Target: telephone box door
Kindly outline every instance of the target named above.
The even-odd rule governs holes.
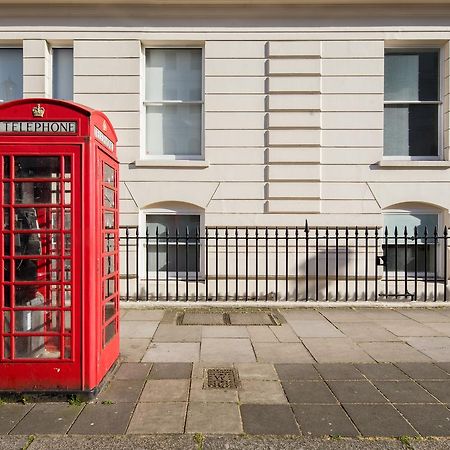
[[[2,238],[0,242],[1,267],[0,274],[2,288],[0,292],[0,359],[10,387],[43,389],[48,388],[81,389],[80,332],[80,238],[81,214],[80,145],[45,145],[3,147],[0,157],[0,221]]]

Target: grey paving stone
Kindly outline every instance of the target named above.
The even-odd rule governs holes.
[[[296,335],[302,338],[325,338],[342,337],[345,335],[333,325],[329,322],[322,321],[304,320],[302,321],[296,320],[289,323]]]
[[[158,322],[142,321],[133,321],[128,320],[120,322],[120,334],[125,338],[152,338],[158,326]]]
[[[385,328],[397,336],[402,337],[410,337],[433,336],[441,336],[441,333],[434,329],[425,325],[409,319],[405,319],[397,321],[388,321],[383,323],[383,327]]]
[[[0,434],[6,434],[10,432],[29,411],[33,408],[34,404],[26,404],[26,405],[11,403],[6,403],[1,405],[0,406]]]
[[[127,314],[123,319],[126,321],[130,320],[133,321],[158,321],[162,320],[165,312],[163,309],[146,309],[141,308],[137,309],[127,309]]]
[[[165,402],[161,403],[139,403],[136,408],[127,431],[128,434],[140,434],[179,433],[184,433],[185,419],[187,407],[187,402]]]
[[[306,405],[294,404],[292,407],[298,423],[303,434],[307,436],[356,436],[360,434],[340,405]]]
[[[359,346],[350,339],[343,337],[345,338],[306,338],[302,339],[304,344],[315,359],[320,363],[368,363],[373,362],[373,359]]]
[[[224,325],[223,313],[212,313],[190,312],[185,312],[183,319],[183,325]]]
[[[413,436],[418,434],[399,413],[392,405],[386,404],[373,405],[351,404],[344,404],[344,408],[363,436],[389,436],[393,437],[406,436]]]
[[[276,337],[279,342],[290,343],[294,343],[299,342],[299,339],[292,329],[289,324],[282,324],[278,326],[273,326],[269,327]]]
[[[333,322],[351,323],[364,321],[365,317],[359,309],[347,308],[321,308],[316,310],[319,312],[330,321]]]
[[[450,374],[450,362],[446,363],[447,362],[439,362],[435,364],[443,370],[448,374]]]
[[[315,362],[305,347],[302,343],[254,343],[253,347],[254,347],[258,362],[277,363],[311,363]]]
[[[315,366],[318,371],[322,377],[326,380],[361,380],[365,379],[361,372],[357,368],[351,364],[316,364]]]
[[[412,378],[418,380],[441,380],[450,379],[450,375],[443,370],[435,364],[427,363],[397,363],[396,366],[405,373]]]
[[[0,450],[23,450],[28,445],[28,441],[29,437],[27,436],[2,435],[0,435]]]
[[[205,338],[250,338],[246,326],[233,326],[206,326],[202,328],[202,337]]]
[[[327,384],[322,381],[283,381],[282,384],[283,388],[290,403],[313,404],[336,404],[337,400],[327,385]]]
[[[120,355],[123,361],[128,362],[139,362],[144,355],[150,343],[150,339],[126,339],[121,336],[120,341]]]
[[[126,430],[136,403],[124,403],[108,404],[96,403],[94,404],[87,404],[69,431],[69,434],[93,435],[124,434]]]
[[[360,311],[362,315],[371,320],[380,321],[384,321],[399,320],[406,319],[401,313],[391,309],[377,308],[362,308]]]
[[[284,318],[289,322],[297,320],[297,321],[310,320],[315,320],[327,322],[327,319],[319,312],[313,309],[309,308],[303,308],[305,309],[299,308],[300,309],[294,308],[296,309],[279,309],[279,311]]]
[[[98,401],[109,401],[115,403],[132,403],[137,401],[141,393],[142,389],[144,385],[144,380],[143,379],[139,380],[114,380],[109,383],[102,391],[98,396]]]
[[[148,375],[151,368],[151,364],[147,363],[131,363],[133,362],[125,363],[127,362],[121,364],[121,365],[117,371],[114,375],[114,380],[138,380],[145,379]]]
[[[372,380],[407,380],[410,378],[394,365],[390,363],[378,363],[376,364],[357,364],[356,366],[368,379]]]
[[[399,341],[400,338],[378,324],[373,322],[367,321],[369,322],[335,322],[336,327],[342,331],[347,336],[358,342],[390,341]]]
[[[241,386],[238,392],[240,401],[243,404],[247,403],[258,404],[282,404],[287,403],[286,397],[279,381],[246,380],[241,380]]]
[[[276,364],[275,368],[281,380],[290,380],[294,381],[299,380],[320,380],[321,376],[316,369],[313,364]]]
[[[420,308],[416,309],[409,308],[407,309],[400,309],[399,312],[406,317],[410,318],[419,322],[427,323],[430,322],[448,322],[448,317],[440,312],[440,310],[434,309],[424,309]]]
[[[244,433],[259,435],[295,435],[300,433],[290,406],[286,405],[266,405],[246,404],[241,406],[241,411]]]
[[[419,385],[412,381],[374,381],[375,386],[387,397],[390,402],[395,403],[434,403],[438,402]]]
[[[231,325],[273,325],[272,321],[266,312],[246,312],[233,312],[229,313]]]
[[[161,323],[158,327],[154,336],[152,340],[154,342],[173,343],[183,342],[181,343],[187,342],[191,343],[195,342],[197,343],[201,341],[201,335],[202,327],[193,325],[194,326],[181,326],[173,324],[167,324]]]
[[[200,357],[202,361],[225,362],[256,362],[256,360],[252,345],[249,339],[221,338],[206,338],[202,340]]]
[[[341,403],[386,403],[387,401],[370,382],[366,381],[328,381],[328,385]]]
[[[432,380],[423,380],[418,382],[441,402],[444,403],[450,404],[450,380],[430,381]]]
[[[194,433],[198,432],[215,434],[220,433],[230,433],[239,434],[243,432],[239,409],[238,405],[234,403],[199,403],[191,402],[189,404],[186,423],[186,432],[190,433]]]
[[[200,343],[189,343],[185,342],[183,343],[152,343],[142,359],[145,362],[194,362],[199,360],[200,354]]]
[[[403,342],[369,342],[365,343],[359,343],[360,347],[377,362],[431,362],[431,358],[420,352]]]
[[[450,362],[450,354],[449,350],[450,346],[450,337],[413,337],[405,339],[407,343],[421,352],[433,360],[439,362]]]
[[[188,379],[191,377],[192,369],[192,363],[154,363],[151,370],[149,375],[149,379]]]
[[[204,389],[204,380],[201,378],[193,378],[191,382],[190,397],[190,402],[203,403],[238,403],[238,393],[237,389]]]
[[[266,326],[248,326],[247,328],[250,338],[252,342],[279,342],[275,335],[272,331],[270,327]]]
[[[447,318],[447,322],[443,323],[444,322],[427,322],[426,325],[436,330],[442,334],[448,337],[450,336],[450,321],[448,317]]]
[[[184,379],[179,379],[171,380],[166,379],[162,380],[148,380],[143,390],[139,402],[187,402],[189,393],[190,380]]]
[[[278,380],[279,378],[273,364],[265,363],[237,363],[234,367],[238,370],[239,378],[242,380],[248,379],[263,380]]]
[[[73,423],[82,410],[84,405],[80,406],[70,405],[64,402],[54,403],[37,403],[34,407],[17,425],[11,432],[13,434],[25,435],[38,434],[65,434]]]
[[[408,420],[422,436],[450,436],[450,411],[442,405],[439,404],[435,405],[396,405],[396,407]]]

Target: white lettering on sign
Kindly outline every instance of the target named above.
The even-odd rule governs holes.
[[[67,134],[72,134],[77,132],[77,122],[73,121],[0,121],[0,133],[44,133]]]
[[[95,137],[109,149],[112,151],[114,150],[114,143],[101,131],[96,127],[94,127],[94,133]]]

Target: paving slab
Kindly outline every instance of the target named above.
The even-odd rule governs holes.
[[[137,401],[141,393],[142,389],[144,385],[144,380],[143,379],[139,380],[114,380],[109,383],[101,392],[98,396],[98,401],[104,401],[116,403],[133,403]]]
[[[69,431],[69,434],[96,435],[116,435],[125,433],[136,403],[123,403],[109,404],[95,403],[93,404],[87,404]]]
[[[265,363],[239,363],[234,366],[238,370],[239,378],[242,380],[248,379],[261,380],[278,380],[279,378],[277,373],[273,364]]]
[[[446,380],[450,379],[450,375],[443,370],[435,364],[427,363],[396,363],[396,366],[410,377],[417,380]]]
[[[284,318],[285,318],[287,322],[296,321],[310,320],[328,322],[326,318],[319,312],[313,309],[307,308],[309,309],[279,309],[279,311]]]
[[[123,320],[128,321],[128,320],[135,321],[162,321],[165,311],[164,309],[144,309],[140,308],[138,309],[129,309],[125,310],[127,315],[123,317]]]
[[[450,361],[449,363],[441,362],[437,362],[436,365],[443,370],[448,374],[450,374]]]
[[[352,364],[341,364],[337,363],[331,364],[323,363],[325,364],[316,364],[315,366],[317,370],[320,374],[325,380],[364,380],[365,378],[361,372]]]
[[[185,312],[183,319],[183,325],[224,325],[224,319],[222,313],[213,313],[191,312]]]
[[[126,320],[120,322],[120,335],[124,338],[133,338],[137,339],[152,338],[158,326],[158,322],[143,321],[133,320],[134,321]]]
[[[437,330],[439,333],[448,337],[450,336],[450,324],[448,321],[448,317],[445,318],[447,318],[447,322],[446,323],[436,322],[437,323],[431,322],[426,322],[426,325],[431,328]]]
[[[123,362],[113,376],[115,380],[139,380],[147,378],[148,375],[151,368],[151,364],[147,363],[143,363]]]
[[[450,405],[450,380],[441,380],[437,381],[427,380],[423,380],[418,383],[422,386],[442,403],[446,403]]]
[[[191,382],[190,396],[189,398],[190,402],[203,403],[238,403],[238,393],[237,389],[204,389],[204,380],[201,378],[193,378]]]
[[[19,422],[34,406],[34,404],[27,404],[25,405],[13,403],[6,403],[1,405],[0,406],[0,434],[6,434],[10,432]]]
[[[336,398],[325,382],[321,381],[283,381],[282,384],[283,388],[290,403],[313,404],[336,404],[337,402]]]
[[[288,405],[268,405],[246,404],[241,406],[241,412],[244,432],[249,434],[262,435],[295,435],[300,433],[291,409]]]
[[[224,362],[204,361],[194,362],[192,373],[192,378],[197,378],[204,379],[206,375],[204,370],[211,368],[225,368],[232,369],[235,365],[231,362]]]
[[[279,342],[275,334],[272,332],[270,327],[266,326],[248,326],[247,328],[250,338],[252,342]]]
[[[249,338],[249,335],[246,326],[234,326],[230,325],[228,326],[208,326],[202,327],[202,337],[205,338]]]
[[[418,384],[412,381],[374,381],[374,384],[391,403],[435,403],[438,401],[427,392]]]
[[[183,326],[172,324],[168,324],[160,323],[155,333],[152,340],[153,342],[172,343],[197,343],[201,341],[202,327],[193,325],[191,326]]]
[[[439,336],[442,334],[437,330],[420,323],[413,320],[407,319],[408,320],[391,321],[387,321],[383,323],[383,327],[395,335],[401,337],[422,337]]]
[[[292,404],[293,411],[302,432],[305,436],[358,436],[359,432],[355,427],[344,410],[340,405],[306,405]]]
[[[347,336],[357,342],[391,341],[399,341],[400,338],[376,323],[367,321],[369,322],[334,322],[335,326]]]
[[[364,321],[365,317],[358,309],[342,308],[322,308],[317,310],[321,314],[330,321],[334,323],[337,322],[349,323],[358,322]]]
[[[141,402],[187,402],[189,394],[190,380],[184,379],[169,380],[171,379],[156,380],[152,379],[147,381],[146,385],[145,385],[139,400]]]
[[[397,367],[391,363],[378,363],[376,364],[356,364],[356,366],[360,372],[364,374],[366,378],[373,381],[376,380],[408,380],[409,378],[406,374]]]
[[[275,363],[311,363],[316,362],[302,343],[254,343],[254,348],[258,362]]]
[[[186,433],[198,433],[196,432],[216,434],[221,433],[232,433],[239,434],[243,432],[239,408],[237,404],[233,403],[197,403],[193,402],[189,404],[186,423]]]
[[[412,337],[406,339],[406,342],[427,356],[435,361],[440,362],[450,362],[450,337]]]
[[[149,375],[149,379],[190,379],[192,371],[192,363],[154,363],[151,370]]]
[[[187,402],[168,402],[164,401],[163,403],[139,403],[136,408],[127,431],[128,434],[139,434],[182,433],[184,432]]]
[[[266,312],[230,312],[229,314],[231,325],[273,325],[272,321]]]
[[[287,403],[287,399],[279,381],[246,380],[241,380],[241,386],[238,392],[241,405],[242,404],[248,403],[257,404],[283,404]]]
[[[373,362],[373,359],[360,347],[351,340],[345,337],[343,338],[305,338],[301,340],[315,359],[320,363],[350,363],[357,362],[366,363]]]
[[[341,403],[386,403],[387,401],[379,391],[368,381],[344,381],[329,381],[327,382],[330,388]]]
[[[85,405],[75,406],[64,402],[56,403],[48,402],[50,403],[38,403],[33,408],[15,427],[11,432],[13,434],[25,435],[38,434],[65,434],[69,429]]]
[[[313,364],[276,364],[275,367],[280,379],[283,380],[299,381],[300,380],[321,380],[321,377],[317,370]]]
[[[402,342],[368,342],[366,343],[359,343],[360,347],[377,362],[383,363],[384,362],[431,362],[431,358],[420,352],[406,343]]]
[[[297,336],[294,332],[289,324],[282,324],[278,326],[271,326],[269,327],[276,337],[279,342],[290,343],[294,343],[299,342],[299,338]]]
[[[370,308],[365,308],[367,309],[361,308],[363,309],[359,310],[362,315],[371,320],[382,321],[401,320],[406,318],[399,312],[392,309]]]
[[[289,323],[292,328],[295,334],[301,338],[325,338],[342,337],[345,335],[333,325],[329,322],[325,321],[303,320],[293,320]]]
[[[183,343],[152,343],[142,359],[143,362],[194,362],[199,360],[200,354],[200,343],[189,343],[185,342]]]
[[[244,362],[256,362],[256,360],[252,345],[249,339],[221,338],[206,338],[202,340],[200,357],[202,361]]]
[[[359,404],[344,404],[344,408],[363,436],[388,436],[392,437],[407,436],[414,436],[418,434],[392,405],[386,404],[371,405]]]
[[[437,309],[424,309],[420,308],[416,309],[411,309],[402,309],[398,311],[406,317],[410,318],[419,322],[427,323],[428,322],[448,322],[448,317],[439,310]]]
[[[396,405],[396,407],[408,420],[422,436],[450,436],[450,411],[444,406],[439,404],[435,405],[412,405]]]
[[[123,362],[140,362],[148,347],[150,343],[150,339],[126,339],[121,336],[120,341],[120,356]]]

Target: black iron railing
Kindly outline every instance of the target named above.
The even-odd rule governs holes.
[[[447,227],[442,230],[415,229],[409,235],[407,229],[390,232],[373,228],[311,228],[307,226],[300,228],[206,228],[203,233],[191,229],[176,230],[170,235],[165,229],[152,234],[139,234],[138,228],[123,228],[120,241],[121,267],[121,296],[122,300],[197,301],[436,301],[447,301],[448,257]]]

